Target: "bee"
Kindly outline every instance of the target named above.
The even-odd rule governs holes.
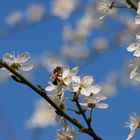
[[[62,76],[62,67],[56,67],[50,75],[49,77],[51,78],[52,82],[54,85],[58,85],[60,81],[60,79]]]

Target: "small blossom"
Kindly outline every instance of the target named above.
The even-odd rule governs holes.
[[[140,57],[140,43],[139,42],[137,43],[133,43],[128,46],[127,51],[131,52],[135,52],[134,53],[133,55],[137,57]]]
[[[32,6],[31,4],[27,10],[26,15],[27,15],[27,19],[31,21],[40,21],[42,19],[45,14],[46,10],[44,6],[45,5],[37,4],[33,4]]]
[[[76,92],[80,91],[80,94],[86,96],[90,96],[91,93],[97,94],[101,90],[101,86],[93,84],[94,79],[93,78],[92,76],[86,76],[81,79],[79,78],[81,77],[75,76],[72,78],[73,81],[74,82],[69,85],[69,89],[74,92]]]
[[[68,126],[68,124],[65,119],[61,120],[63,121],[62,124],[62,129],[58,129],[57,132],[57,140],[73,140],[73,139],[77,134],[76,130],[74,128],[70,128],[70,126]]]
[[[10,25],[14,25],[19,22],[19,21],[23,19],[23,13],[20,11],[14,11],[14,12],[10,14],[10,15],[6,17],[5,22],[6,20],[6,24]]]
[[[126,140],[131,140],[131,139],[134,135],[137,128],[139,128],[140,124],[140,117],[138,116],[134,113],[132,114],[134,115],[130,115],[129,118],[129,122],[126,123],[126,127],[129,127],[130,129],[130,133],[127,138]]]
[[[75,7],[76,7],[76,3],[75,0],[55,0],[52,7],[53,9],[52,10],[54,14],[54,15],[59,16],[63,19],[64,19],[68,18],[71,12],[74,11]]]
[[[106,14],[107,14],[109,10],[113,8],[114,2],[109,0],[102,0],[99,2],[98,9],[101,10],[103,12],[104,16],[100,17],[100,19],[103,19]]]
[[[133,79],[137,81],[140,81],[140,72],[139,74],[140,66],[140,59],[139,58],[135,58],[133,59],[129,62],[128,67],[131,71],[130,74],[130,79]]]
[[[4,54],[3,59],[3,61],[7,63],[10,67],[17,71],[19,71],[19,67],[22,71],[30,71],[33,67],[33,65],[31,64],[23,64],[26,62],[30,59],[30,54],[27,52],[25,52],[21,54],[16,56],[13,54],[8,53]]]
[[[85,107],[89,108],[89,109],[97,107],[96,108],[106,109],[108,106],[107,104],[103,103],[98,103],[101,101],[107,99],[107,97],[101,94],[95,94],[97,95],[91,94],[90,96],[86,97],[85,96],[82,103],[80,103],[80,104]]]

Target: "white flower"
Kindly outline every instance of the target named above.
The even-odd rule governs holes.
[[[75,0],[56,0],[53,2],[52,9],[53,7],[52,12],[55,14],[53,15],[59,16],[63,19],[64,19],[68,18],[71,12],[74,11],[75,7],[76,7],[76,3]]]
[[[10,67],[17,71],[19,71],[19,67],[22,71],[30,71],[33,67],[33,65],[31,64],[23,64],[26,62],[30,59],[30,54],[27,52],[25,52],[21,54],[16,56],[13,54],[8,53],[4,54],[3,59],[3,61],[7,63]]]
[[[58,129],[57,132],[57,140],[73,140],[73,139],[77,133],[75,129],[74,128],[70,128],[70,126],[68,126],[68,124],[64,118],[62,121],[62,129]]]
[[[130,128],[130,133],[127,138],[126,140],[131,140],[131,139],[134,135],[137,128],[139,128],[140,124],[140,117],[138,117],[134,112],[132,116],[131,114],[129,117],[129,122],[125,123],[128,124],[125,126]]]
[[[81,77],[75,76],[72,77],[73,82],[69,85],[69,89],[73,92],[75,92],[80,91],[80,95],[81,94],[85,96],[90,96],[91,93],[97,94],[101,90],[101,86],[93,84],[94,79],[93,78],[92,76],[86,76],[81,79],[79,78]]]
[[[84,99],[82,103],[80,103],[81,105],[89,108],[89,109],[97,107],[96,108],[106,109],[108,106],[107,104],[103,103],[98,103],[101,101],[107,99],[107,97],[102,94],[95,94],[97,95],[91,94],[90,96],[86,97],[84,97]]]
[[[33,4],[29,6],[26,13],[27,17],[28,20],[33,21],[39,21],[44,17],[46,10],[44,6],[45,5],[37,4]]]
[[[100,19],[103,19],[106,14],[107,14],[110,9],[112,9],[114,2],[109,0],[102,0],[99,2],[98,9],[101,10],[103,12],[104,16],[100,17]]]
[[[140,43],[139,42],[137,43],[133,43],[128,46],[127,51],[132,52],[134,52],[133,56],[140,57]]]
[[[10,15],[6,17],[5,22],[6,20],[6,24],[10,25],[14,25],[21,20],[22,20],[23,16],[23,13],[20,11],[14,11],[14,12],[10,14]]]
[[[56,116],[57,116],[54,109],[53,108],[49,103],[44,100],[39,100],[36,105],[36,109],[34,113],[31,118],[27,121],[27,126],[30,128],[39,128],[37,127],[43,128],[47,126],[52,125],[54,126],[56,123]]]

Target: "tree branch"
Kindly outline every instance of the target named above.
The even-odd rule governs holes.
[[[56,111],[57,114],[65,118],[66,119],[78,128],[80,129],[80,131],[89,135],[93,138],[95,139],[93,140],[103,140],[98,138],[100,137],[95,137],[95,134],[93,133],[94,132],[86,128],[78,122],[79,121],[75,119],[70,117],[69,115],[64,112],[47,96],[47,93],[39,89],[30,82],[19,73],[13,69],[11,68],[4,62],[2,61],[4,60],[0,59],[0,66],[2,66],[11,72],[15,76],[20,80],[23,82],[21,83],[23,83],[29,87],[39,95],[43,98],[49,103],[53,106]]]
[[[136,4],[133,0],[126,0],[127,4],[128,2],[128,5],[132,6],[130,7],[137,11],[138,8]]]

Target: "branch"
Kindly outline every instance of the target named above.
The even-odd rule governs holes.
[[[127,0],[125,1],[129,4],[128,5],[132,6],[130,7],[137,11],[138,8],[135,2],[132,1],[134,0]]]
[[[2,66],[11,72],[15,76],[20,80],[23,82],[21,83],[23,83],[29,87],[39,95],[43,98],[49,103],[53,106],[56,111],[57,114],[65,118],[66,119],[78,128],[80,129],[80,131],[85,133],[89,135],[93,138],[95,139],[93,140],[102,140],[101,138],[97,137],[96,138],[94,133],[92,133],[94,132],[86,128],[78,122],[79,121],[75,119],[70,117],[70,116],[61,110],[47,95],[46,90],[45,92],[39,89],[30,82],[19,73],[10,67],[4,62],[2,61],[4,60],[0,59],[0,66]]]

